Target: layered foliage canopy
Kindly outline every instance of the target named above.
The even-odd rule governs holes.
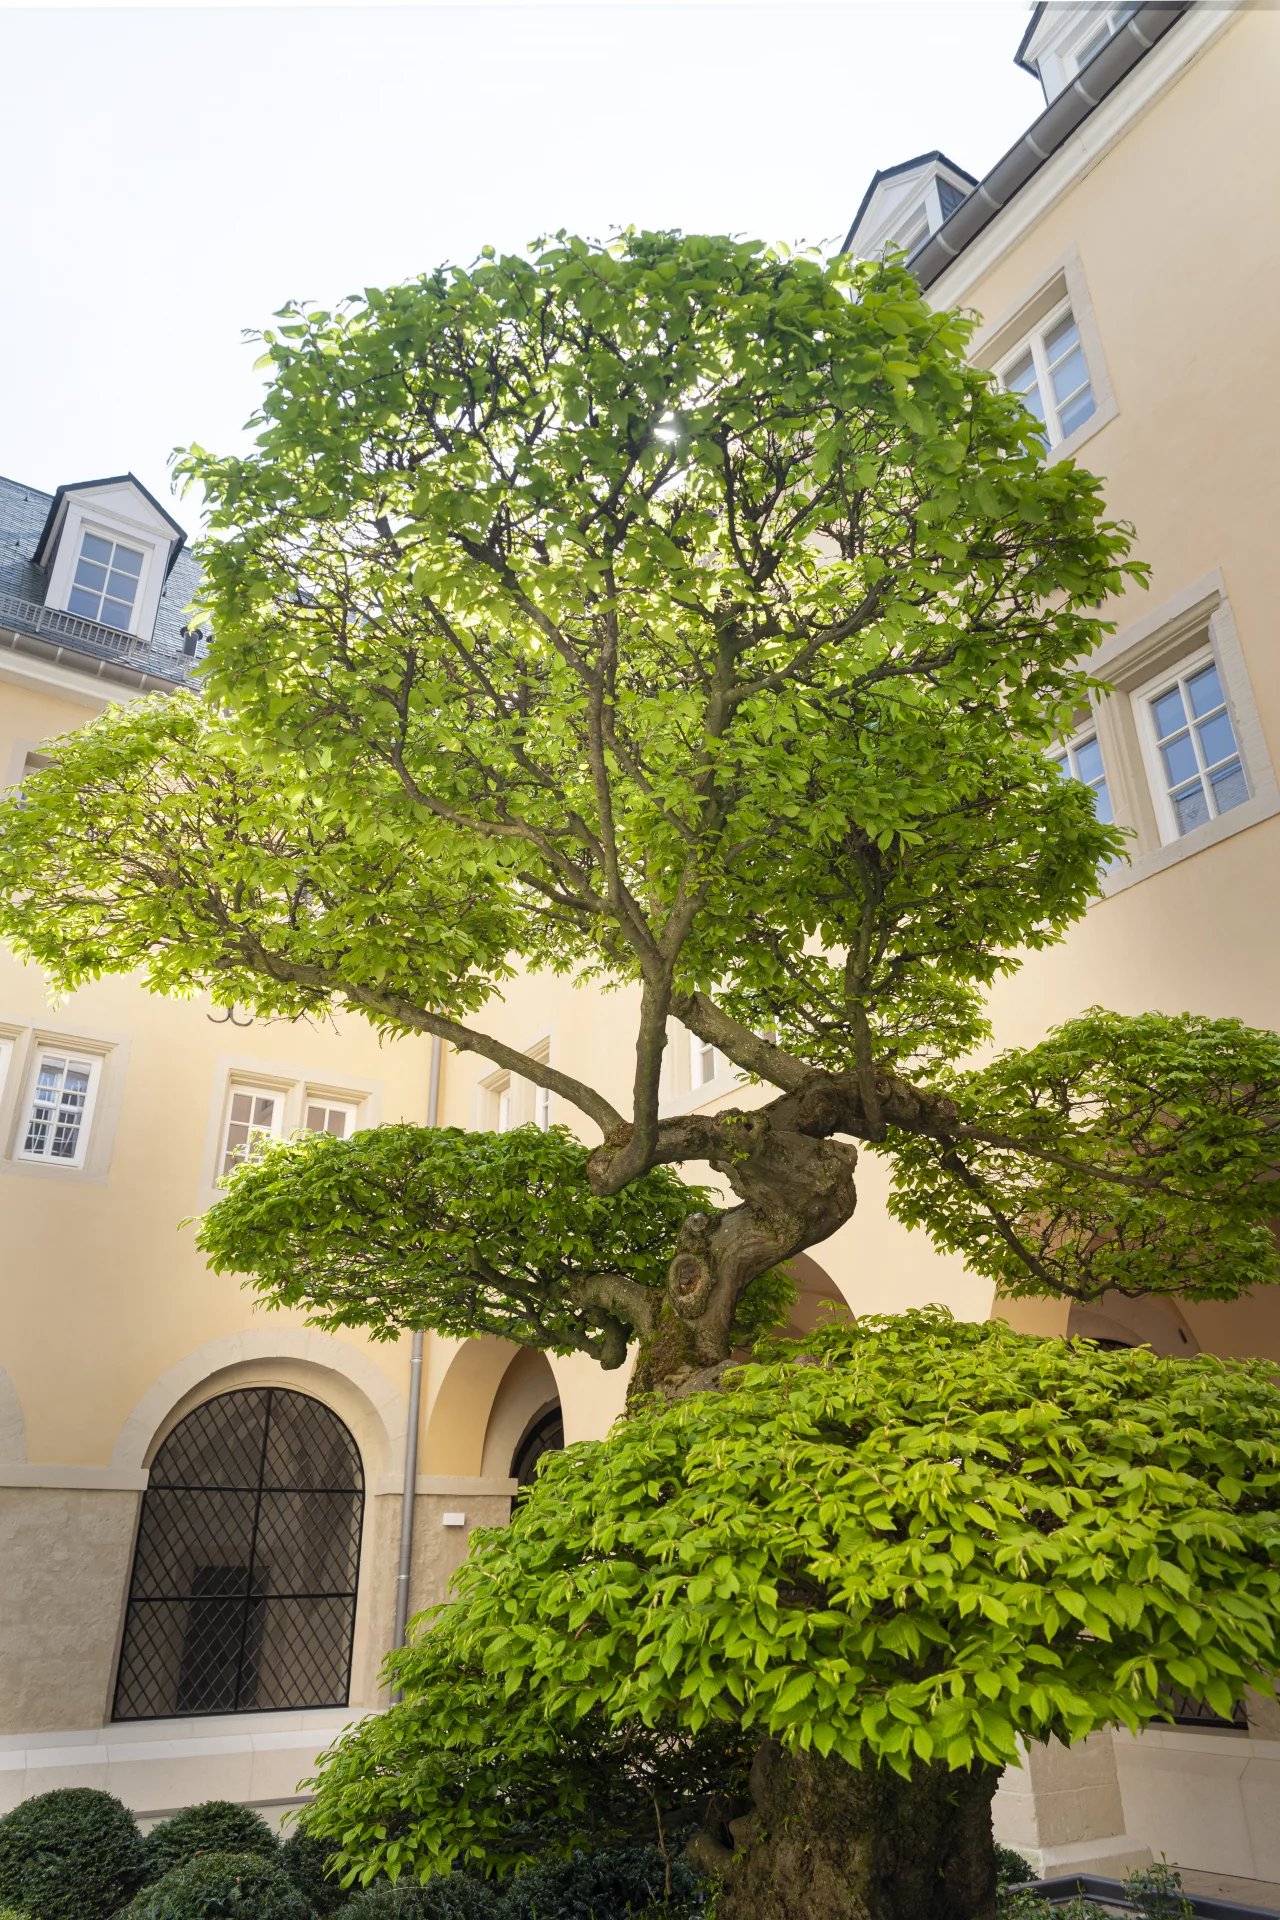
[[[523,1779],[508,1793],[494,1758],[527,1749],[545,1817],[548,1783],[560,1780],[557,1818],[590,1824],[590,1766],[541,1767],[550,1740],[605,1759],[667,1737],[688,1769],[707,1740],[728,1783],[725,1756],[763,1739],[908,1774],[916,1762],[1003,1765],[1017,1760],[1020,1738],[1077,1738],[1114,1721],[1135,1728],[1168,1714],[1168,1690],[1181,1689],[1225,1712],[1280,1664],[1280,1402],[1267,1364],[1162,1357],[1018,1335],[998,1323],[960,1325],[939,1311],[823,1327],[804,1341],[727,1377],[723,1391],[636,1411],[604,1441],[550,1457],[507,1527],[475,1538],[451,1608],[394,1661],[406,1704],[347,1733],[327,1762],[308,1821],[367,1869],[437,1870],[457,1860],[519,1852],[512,1809],[526,1807]]]
[[[202,1221],[197,1240],[216,1271],[249,1273],[270,1305],[303,1306],[322,1327],[361,1326],[386,1339],[420,1323],[457,1336],[491,1334],[543,1350],[588,1352],[609,1367],[622,1364],[628,1334],[651,1331],[683,1221],[712,1202],[710,1193],[659,1167],[608,1199],[593,1194],[587,1175],[587,1151],[562,1128],[523,1127],[501,1134],[401,1125],[366,1130],[343,1142],[321,1132],[278,1144],[234,1173],[225,1196]],[[793,1290],[783,1274],[762,1275],[739,1300],[735,1337],[741,1343],[783,1319]]]
[[[600,1139],[587,1168],[599,1243],[617,1250],[612,1301],[547,1303],[581,1278],[581,1245],[530,1282],[527,1259],[495,1258],[486,1295],[470,1250],[453,1286],[405,1239],[405,1267],[368,1292],[368,1324],[488,1325],[531,1340],[617,1341],[645,1328],[646,1298],[627,1287],[638,1196],[604,1207],[662,1165],[709,1162],[739,1205],[655,1205],[678,1245],[669,1292],[700,1364],[726,1355],[742,1290],[848,1220],[856,1199],[850,1137],[891,1151],[899,1212],[1013,1290],[1169,1289],[1219,1296],[1277,1275],[1264,1228],[1280,1090],[1276,1045],[1227,1022],[1095,1014],[977,1073],[958,1065],[986,1035],[986,987],[1078,918],[1122,840],[1043,751],[1084,701],[1103,608],[1142,573],[1094,478],[1064,460],[1046,466],[1031,416],[966,356],[971,319],[930,309],[902,265],[783,256],[731,238],[631,232],[602,248],[567,237],[360,296],[331,311],[291,306],[264,340],[268,384],[249,453],[184,457],[211,505],[204,608],[216,631],[203,694],[140,702],[81,729],[2,812],[0,929],[67,989],[114,968],[268,1017],[319,1017],[349,1007],[389,1033],[428,1032],[551,1089]],[[423,1176],[420,1144],[405,1133],[319,1157],[290,1151],[241,1185],[209,1247],[255,1266],[278,1246],[286,1182],[311,1214],[321,1173],[378,1217]],[[527,1058],[490,1029],[486,1009],[521,966],[621,987],[617,1033],[630,1093]],[[753,1115],[663,1115],[660,1073],[673,1017],[769,1091]],[[315,1259],[306,1268],[318,1314],[358,1317],[354,1288]],[[546,1141],[529,1236],[567,1148]]]

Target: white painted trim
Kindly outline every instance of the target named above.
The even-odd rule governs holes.
[[[76,491],[65,496],[59,525],[54,535],[52,560],[48,563],[45,605],[52,609],[67,610],[72,582],[86,532],[130,546],[143,554],[143,567],[128,632],[147,641],[152,638],[165,582],[165,569],[178,536],[130,481],[123,480],[98,491]]]
[[[977,283],[1012,251],[1040,221],[1160,99],[1203,52],[1246,11],[1245,0],[1223,0],[1220,6],[1194,8],[1177,22],[1036,173],[928,288],[930,304],[941,307],[967,304]]]
[[[98,666],[115,663],[100,662],[88,655],[83,655],[84,668],[77,670],[6,648],[0,652],[0,683],[51,692],[99,711],[113,703],[135,700],[151,689],[144,686],[135,687],[99,676]],[[140,678],[148,678],[143,669],[137,668]]]
[[[130,1050],[129,1038],[119,1034],[60,1030],[52,1025],[35,1028],[3,1028],[14,1038],[13,1061],[4,1086],[0,1086],[0,1176],[103,1185],[108,1178],[124,1094]],[[76,1162],[61,1162],[24,1154],[21,1150],[21,1136],[29,1106],[38,1055],[42,1049],[93,1056],[101,1062],[87,1120],[82,1132],[83,1152]]]
[[[103,1049],[78,1045],[72,1040],[60,1046],[40,1038],[31,1053],[13,1148],[14,1159],[25,1167],[57,1168],[63,1171],[82,1171],[88,1158],[103,1068]],[[31,1123],[41,1067],[46,1058],[61,1059],[63,1076],[75,1067],[87,1072],[87,1084],[75,1138],[75,1153],[69,1157],[54,1158],[50,1153],[28,1149],[25,1142]],[[49,1135],[56,1131],[63,1089],[60,1085],[53,1119],[49,1123]]]
[[[220,1337],[189,1353],[154,1382],[122,1425],[109,1464],[113,1470],[147,1470],[149,1452],[171,1413],[197,1386],[231,1367],[287,1360],[300,1361],[340,1377],[362,1395],[387,1447],[386,1460],[396,1460],[402,1456],[407,1424],[406,1402],[375,1362],[358,1349],[316,1329],[280,1327],[268,1329],[253,1328]]]
[[[354,1077],[339,1083],[310,1078],[302,1064],[254,1059],[251,1055],[224,1053],[215,1058],[212,1068],[212,1087],[198,1185],[193,1211],[203,1213],[221,1197],[220,1181],[231,1091],[252,1088],[282,1095],[281,1124],[276,1137],[286,1137],[302,1130],[304,1103],[308,1092],[324,1094],[333,1102],[349,1103],[357,1108],[360,1127],[374,1127],[381,1121],[382,1083]]]
[[[1108,636],[1087,663],[1091,672],[1115,685],[1115,695],[1094,704],[1100,743],[1112,782],[1112,798],[1117,824],[1137,831],[1129,861],[1117,861],[1100,880],[1100,896],[1107,897],[1280,814],[1280,787],[1263,732],[1247,666],[1221,571],[1216,569],[1193,582],[1122,631]],[[1153,790],[1129,696],[1173,663],[1209,653],[1217,663],[1252,799],[1187,834],[1162,842],[1153,830],[1159,825],[1158,794]],[[1125,709],[1130,716],[1126,726],[1119,723]]]

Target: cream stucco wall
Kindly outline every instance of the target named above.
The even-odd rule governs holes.
[[[206,1205],[226,1075],[252,1068],[361,1092],[369,1119],[426,1119],[427,1044],[381,1045],[366,1028],[211,1024],[205,1004],[157,1001],[129,981],[105,981],[51,1007],[36,973],[0,955],[0,1029],[105,1039],[115,1045],[102,1155],[83,1176],[15,1166],[9,1149],[16,1087],[0,1092],[0,1803],[52,1784],[109,1784],[146,1814],[216,1791],[273,1805],[287,1801],[344,1712],[116,1728],[106,1724],[137,1506],[152,1450],[174,1420],[219,1386],[269,1382],[316,1393],[346,1420],[362,1449],[368,1492],[351,1711],[378,1704],[377,1670],[392,1628],[409,1350],[307,1329],[298,1315],[262,1315],[234,1279],[210,1276],[178,1221]],[[978,353],[1069,257],[1084,286],[1108,404],[1078,457],[1104,476],[1111,511],[1135,522],[1152,589],[1111,609],[1123,636],[1212,577],[1225,593],[1264,753],[1280,757],[1280,551],[1274,538],[1273,409],[1262,402],[1276,359],[1278,154],[1271,130],[1280,77],[1280,14],[1261,9],[1177,28],[1112,103],[1070,144],[934,291],[983,314]],[[1095,1001],[1126,1011],[1188,1008],[1280,1025],[1280,814],[1248,826],[1107,896],[1058,948],[1036,957],[992,996],[998,1039],[1020,1044]],[[1249,1832],[1246,1798],[1273,1762],[1274,1730],[1257,1721],[1252,1735],[1162,1735],[1031,1763],[1004,1802],[1041,1850],[1122,1841],[1160,1849],[1170,1831],[1186,1838],[1185,1864],[1217,1864],[1201,1807],[1231,1808],[1232,1831]],[[548,1392],[546,1377],[499,1343],[427,1339],[411,1598],[415,1608],[443,1598],[472,1526],[501,1522],[509,1505],[510,1446]],[[882,1165],[864,1154],[857,1216],[812,1259],[859,1314],[942,1300],[966,1316],[992,1312],[991,1288],[887,1219]],[[554,1063],[627,1105],[632,1000],[529,976],[511,982],[488,1024],[521,1050],[548,1043]],[[0,655],[0,782],[18,777],[25,754],[50,734],[82,723],[104,694],[88,674]],[[604,1432],[620,1410],[626,1381],[579,1355],[547,1361],[570,1441]],[[1212,1351],[1280,1353],[1280,1317],[1270,1299],[1184,1310],[1194,1340]],[[464,1127],[488,1123],[492,1069],[472,1056],[445,1056],[441,1119]],[[683,1035],[669,1048],[668,1106],[751,1104],[762,1096],[725,1075],[699,1094],[691,1090]],[[1020,1306],[1009,1317],[1037,1332],[1065,1331],[1064,1308]],[[1178,67],[1177,35],[1205,43],[1192,64]],[[594,1139],[593,1127],[556,1102],[552,1114]],[[533,1118],[532,1090],[517,1090],[515,1119]],[[1148,94],[1146,111],[1126,120],[1125,100]]]

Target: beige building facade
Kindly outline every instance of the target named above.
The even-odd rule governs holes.
[[[590,1124],[526,1082],[446,1051],[436,1083],[427,1042],[381,1043],[367,1028],[233,1021],[111,979],[51,1006],[36,972],[0,956],[0,1807],[54,1785],[106,1785],[148,1818],[213,1793],[283,1809],[336,1729],[380,1704],[377,1667],[394,1638],[406,1484],[415,1487],[407,1585],[413,1611],[442,1598],[473,1527],[501,1522],[540,1448],[602,1434],[620,1409],[626,1379],[592,1363],[426,1336],[416,1394],[412,1347],[310,1330],[296,1314],[259,1312],[234,1279],[209,1275],[181,1221],[208,1205],[223,1167],[260,1132],[437,1119],[453,1125]],[[978,311],[974,356],[1023,393],[1045,422],[1046,458],[1076,457],[1104,477],[1110,510],[1134,522],[1152,586],[1107,610],[1117,625],[1097,664],[1116,689],[1080,717],[1062,762],[1132,834],[1132,853],[1070,936],[995,991],[998,1041],[1025,1044],[1085,1006],[1198,1011],[1280,1027],[1280,642],[1280,568],[1273,469],[1280,165],[1269,125],[1280,90],[1280,13],[1230,6],[1036,6],[1019,54],[1047,96],[1027,138],[981,182],[938,153],[875,176],[846,243],[860,253],[903,244],[933,301]],[[203,643],[179,625],[191,580],[179,528],[127,475],[46,495],[0,482],[0,778],[17,783],[44,743],[104,704],[180,684]],[[1239,1725],[1198,1722],[1031,1755],[997,1800],[1001,1835],[1049,1868],[1160,1855],[1205,1872],[1280,1883],[1280,1712],[1259,1700]],[[825,1298],[861,1314],[941,1301],[969,1318],[997,1311],[990,1286],[887,1219],[882,1169],[866,1154],[856,1219],[802,1263],[801,1325]],[[489,1023],[500,1038],[624,1099],[626,1002],[526,977],[513,982]],[[1010,1308],[1027,1330],[1280,1358],[1280,1299],[1220,1305]],[[674,1027],[666,1054],[666,1112],[758,1099],[719,1056]]]

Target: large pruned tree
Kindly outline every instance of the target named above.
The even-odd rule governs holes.
[[[1007,1289],[1089,1298],[1114,1288],[1223,1298],[1278,1276],[1270,1228],[1280,1108],[1280,1042],[1228,1020],[1088,1011],[1036,1046],[974,1069],[988,986],[1078,919],[1123,841],[1045,751],[1086,697],[1102,606],[1142,575],[1092,476],[1044,454],[1031,416],[965,357],[970,320],[928,308],[902,266],[785,256],[725,238],[628,233],[605,248],[566,238],[352,299],[333,312],[290,306],[264,340],[268,387],[248,454],[183,458],[211,504],[204,608],[217,632],[202,692],[118,709],[70,738],[7,811],[0,865],[0,928],[66,988],[106,970],[139,969],[154,987],[291,1017],[351,1008],[390,1034],[428,1033],[546,1087],[579,1112],[585,1142],[417,1131],[284,1145],[239,1178],[203,1230],[209,1254],[331,1322],[492,1330],[618,1364],[638,1342],[637,1384],[672,1398],[719,1386],[733,1348],[761,1323],[788,1259],[850,1220],[862,1142],[890,1158],[898,1213]],[[484,1016],[517,966],[627,990],[628,1101],[510,1047]],[[664,1117],[659,1074],[673,1017],[760,1085],[745,1108]],[[946,1767],[923,1762],[899,1814],[955,1791]],[[749,1911],[760,1868],[730,1862],[726,1915]],[[684,1191],[674,1167],[709,1164],[730,1197]],[[891,1912],[876,1882],[849,1913]],[[814,1844],[848,1849],[854,1817]]]

